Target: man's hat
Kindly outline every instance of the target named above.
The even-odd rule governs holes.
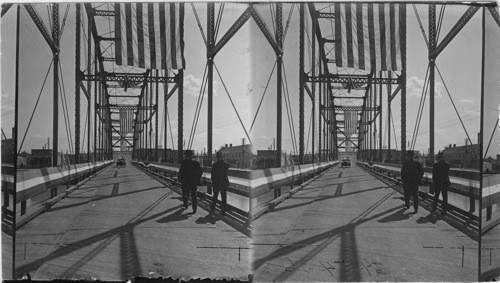
[[[406,155],[409,156],[414,156],[414,151],[410,150],[408,150],[407,152],[406,150]]]
[[[223,153],[220,151],[219,151],[216,153],[216,157],[223,157]]]
[[[191,156],[192,157],[194,153],[194,151],[192,150],[185,150],[184,153],[185,156]]]
[[[440,152],[435,156],[438,158],[443,158],[444,157],[442,152]]]

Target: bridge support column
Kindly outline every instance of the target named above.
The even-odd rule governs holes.
[[[407,27],[406,18],[406,5],[402,5],[402,13],[400,13],[400,21],[402,30],[401,34],[402,36],[401,40],[402,48],[402,64],[401,79],[400,83],[402,87],[401,88],[401,149],[400,162],[403,163],[405,159],[406,143],[406,57],[406,31]]]
[[[429,55],[429,78],[430,82],[429,103],[429,107],[430,116],[429,120],[430,124],[429,131],[429,157],[433,161],[434,151],[434,116],[435,84],[435,59],[434,55],[430,55],[435,52],[436,46],[436,4],[429,4],[429,45],[428,49]]]
[[[304,164],[304,85],[303,87],[304,81],[304,27],[304,10],[305,4],[300,2],[299,7],[299,164]]]
[[[208,107],[207,128],[207,162],[210,167],[212,164],[212,146],[213,108],[213,60],[212,53],[215,43],[214,17],[215,11],[215,3],[208,3],[207,16],[207,71],[208,91],[207,103]]]
[[[76,22],[75,27],[76,25],[75,38],[76,38],[75,45],[75,153],[75,163],[78,164],[80,160],[80,114],[80,53],[80,46],[81,32],[80,27],[81,23],[80,4],[75,2],[76,10]]]
[[[277,72],[277,114],[276,153],[276,167],[281,167],[282,137],[282,76],[283,53],[276,53],[277,61],[277,66],[276,64]],[[275,35],[278,47],[282,50],[282,4],[277,2],[276,7],[276,33]],[[300,80],[301,85],[304,80]],[[299,86],[302,90],[303,85]],[[301,73],[303,71],[299,68]]]
[[[54,64],[53,81],[53,139],[52,166],[54,167],[58,166],[58,107],[59,107],[58,103],[59,93],[58,95],[59,85],[59,75],[58,77],[59,69],[59,51],[53,53]],[[58,21],[59,17],[59,13],[58,9],[60,4],[53,3],[52,16],[53,22],[52,37],[55,45],[59,48],[59,23]]]

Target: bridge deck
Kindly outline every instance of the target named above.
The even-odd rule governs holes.
[[[131,165],[125,168],[109,167],[79,189],[56,204],[51,211],[43,214],[17,230],[16,259],[17,277],[29,272],[33,279],[52,279],[56,278],[116,280],[125,280],[134,276],[153,277],[198,277],[237,278],[246,279],[250,271],[250,238],[228,225],[223,218],[209,213],[200,207],[195,215],[191,213],[191,208],[182,210],[180,196]],[[7,257],[12,243],[7,237],[2,237],[3,255]],[[10,277],[9,265],[4,265],[3,272]]]
[[[437,216],[429,212],[429,204],[422,203],[418,213],[413,214],[413,207],[406,211],[402,205],[402,195],[358,167],[354,166],[346,169],[336,168],[331,169],[293,196],[277,206],[274,212],[265,214],[253,222],[253,259],[254,277],[256,281],[465,281],[475,281],[478,277],[478,244],[469,233],[457,228],[452,216]]]

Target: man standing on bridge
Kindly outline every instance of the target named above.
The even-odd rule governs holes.
[[[213,196],[211,206],[212,213],[214,211],[219,192],[220,191],[222,201],[221,206],[221,215],[225,215],[226,207],[227,203],[226,192],[229,185],[228,175],[229,163],[224,162],[222,152],[218,151],[216,155],[217,161],[213,164],[211,172],[211,177],[213,188]]]
[[[179,180],[181,183],[183,203],[186,210],[188,207],[188,203],[189,195],[191,195],[192,203],[193,213],[196,213],[197,207],[197,186],[200,182],[200,179],[202,175],[202,171],[201,166],[197,160],[193,160],[193,150],[185,150],[184,154],[185,158],[182,162],[179,171]]]
[[[443,203],[442,204],[442,210],[441,214],[446,216],[447,210],[448,201],[447,194],[448,188],[451,184],[449,178],[449,173],[450,165],[444,161],[443,153],[439,152],[437,155],[437,161],[433,167],[433,173],[432,177],[434,185],[434,198],[432,206],[433,210],[436,211],[437,202],[439,198],[439,194],[442,192]]]
[[[405,205],[408,210],[410,206],[409,205],[410,197],[413,196],[413,201],[414,213],[418,213],[418,187],[422,179],[423,175],[423,169],[420,163],[414,160],[414,151],[406,151],[406,160],[402,167],[401,172],[401,176],[403,185]]]

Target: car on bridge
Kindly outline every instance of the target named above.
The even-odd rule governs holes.
[[[116,162],[116,167],[126,167],[126,161],[124,157],[119,157]]]
[[[350,158],[346,157],[345,159],[344,157],[341,163],[341,168],[350,167],[351,167],[351,163]]]

